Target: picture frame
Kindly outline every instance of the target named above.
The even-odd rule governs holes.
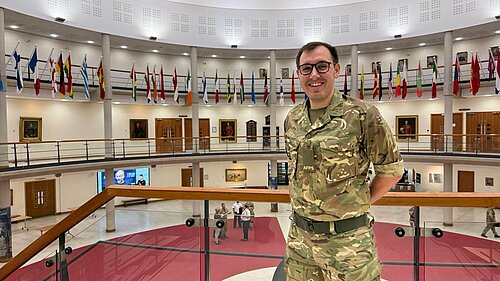
[[[400,115],[396,117],[396,121],[395,121],[397,140],[401,140],[417,142],[418,140],[418,115]]]
[[[129,122],[129,129],[130,139],[147,139],[148,137],[148,119],[130,119]]]
[[[406,64],[407,69],[408,67],[408,59],[398,59],[398,62],[397,67],[399,68],[400,72],[402,72],[404,67],[405,62]],[[396,70],[397,72],[397,69]]]
[[[263,78],[267,77],[267,69],[263,68],[260,68],[259,71],[259,78],[261,79],[265,79]]]
[[[219,140],[221,143],[226,142],[236,143],[237,141],[236,135],[237,129],[237,119],[219,119]]]
[[[495,60],[498,56],[499,48],[499,46],[494,46],[490,47],[490,49]]]
[[[485,177],[485,186],[488,187],[494,187],[494,178],[492,177]]]
[[[249,142],[257,142],[257,122],[253,120],[250,120],[246,122],[246,134],[247,136],[246,141]]]
[[[435,61],[437,67],[438,63],[438,59],[437,55],[433,55],[431,56],[427,56],[427,68],[432,68],[434,61]]]
[[[460,64],[464,64],[468,63],[468,52],[466,51],[462,51],[464,52],[457,52],[457,59],[459,63]]]
[[[20,117],[19,140],[21,142],[41,142],[42,140],[42,118],[36,117]]]
[[[289,68],[281,68],[281,78],[289,78]]]
[[[346,67],[346,71],[348,76],[350,76],[352,71],[352,68],[351,64],[347,64]]]
[[[375,73],[376,70],[378,73],[379,66],[380,68],[381,62],[379,61],[377,62],[372,62],[371,67],[372,67],[371,69],[372,73]]]
[[[226,169],[225,172],[225,181],[228,182],[242,182],[246,180],[247,180],[247,169]]]

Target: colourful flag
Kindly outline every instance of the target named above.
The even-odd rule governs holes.
[[[23,81],[23,77],[22,77],[20,61],[21,61],[21,57],[17,52],[17,50],[16,49],[12,55],[12,56],[14,59],[15,63],[14,68],[16,72],[16,89],[17,93],[21,93],[24,86]]]
[[[37,52],[37,48],[35,44],[35,48],[29,60],[28,67],[32,74],[33,72],[34,87],[36,95],[38,96],[40,92],[40,80],[38,72],[38,65]]]
[[[382,76],[381,63],[379,64],[377,64],[377,68],[379,76],[378,79],[379,91],[378,96],[379,102],[382,98],[382,94],[383,96],[382,89],[383,91],[382,86]]]
[[[280,82],[280,102],[279,102],[281,106],[283,106],[285,102],[284,101],[284,91],[282,79],[281,77]]]
[[[403,66],[402,84],[402,99],[405,99],[407,95],[407,68],[406,61],[405,59]]]
[[[135,63],[134,61],[130,74],[130,78],[132,81],[132,97],[134,101],[134,103],[137,99],[137,80],[135,68]]]
[[[419,59],[417,71],[416,80],[416,91],[417,97],[422,97],[423,93],[422,89],[422,74],[421,63],[420,59]]]
[[[186,77],[187,94],[187,105],[190,106],[192,105],[192,93],[191,80],[190,71],[188,67],[187,79]]]
[[[392,62],[390,62],[389,78],[388,83],[388,98],[391,99],[392,99],[394,93],[393,90],[393,83],[392,66]]]
[[[156,103],[157,103],[158,97],[157,80],[156,73],[156,65],[154,65],[152,76],[151,82],[153,86],[153,102]]]
[[[209,103],[207,87],[207,83],[205,74],[205,70],[203,73],[202,83],[203,93],[203,100],[205,104],[207,104]]]
[[[481,61],[478,55],[478,53],[476,50],[475,61],[475,91],[476,93],[479,91],[480,85],[480,63]]]
[[[491,47],[489,50],[488,71],[489,73],[489,80],[493,79],[495,70],[495,63],[492,51],[491,52]]]
[[[177,104],[179,102],[178,99],[179,96],[178,91],[178,79],[176,69],[176,67],[174,67],[173,81],[174,91],[174,100]]]
[[[74,98],[73,94],[72,81],[72,76],[71,69],[72,65],[71,63],[71,59],[70,54],[71,56],[71,51],[70,51],[64,65],[64,71],[67,78],[67,88],[68,96],[73,99]]]
[[[401,79],[399,63],[398,63],[397,67],[396,82],[395,93],[395,97],[397,97],[401,95]]]
[[[232,99],[231,94],[231,88],[230,75],[228,70],[227,82],[226,84],[227,88],[227,92],[226,97],[227,103],[230,103]]]
[[[150,80],[150,75],[149,68],[149,64],[147,64],[147,66],[144,78],[146,86],[146,92],[147,102],[150,103],[151,101],[151,90],[150,85],[151,87]]]
[[[498,53],[496,69],[495,73],[496,79],[495,88],[495,92],[497,95],[500,91],[500,52]]]
[[[215,82],[214,80],[215,86],[215,104],[218,104],[219,102],[219,85],[217,69],[216,68]]]
[[[456,56],[456,58],[454,67],[454,71],[453,88],[453,93],[456,97],[458,95],[459,89],[459,81],[460,69],[460,65],[458,61],[458,56]]]
[[[265,73],[265,77],[264,90],[264,95],[263,100],[267,107],[268,105],[269,107],[269,91],[267,81],[267,73]]]
[[[292,74],[292,78],[291,91],[291,96],[290,96],[293,103],[295,104],[296,99],[295,96],[296,92],[295,94],[294,75],[295,72],[293,70]]]
[[[50,70],[51,86],[52,97],[55,98],[55,95],[57,91],[57,84],[55,75],[56,71],[55,67],[55,63],[50,54],[48,60],[50,66]]]
[[[347,64],[345,67],[344,79],[343,90],[343,94],[346,95],[347,95]]]
[[[244,81],[242,71],[241,69],[240,74],[239,90],[240,94],[240,104],[243,104],[244,102],[245,97],[243,96],[245,95],[244,90]]]
[[[433,72],[432,81],[432,89],[431,94],[432,92],[432,98],[436,98],[437,96],[437,64],[434,58],[433,57],[432,68]]]
[[[364,99],[364,90],[365,86],[364,71],[364,65],[362,65],[361,69],[360,86],[359,98],[362,100]]]
[[[105,91],[104,76],[103,71],[102,58],[101,61],[97,71],[98,80],[99,80],[100,98],[103,99],[105,98]]]
[[[164,76],[163,65],[161,65],[160,74],[160,97],[162,102],[164,102],[166,98],[165,93],[164,80]]]
[[[2,77],[3,77],[1,73],[1,70],[0,73],[0,91],[3,91],[4,89],[4,85]]]
[[[234,104],[237,104],[237,99],[236,82],[235,78],[236,76],[236,72],[234,69],[233,74],[233,78],[232,91],[234,94]]]
[[[80,73],[82,77],[84,90],[85,97],[86,99],[90,99],[90,94],[88,80],[88,76],[87,69],[88,67],[86,55],[85,55],[80,69]]]
[[[374,84],[372,92],[372,97],[374,100],[376,96],[377,97],[379,93],[379,89],[378,76],[376,63],[373,67],[372,71],[374,75]]]
[[[255,86],[254,69],[252,69],[251,87],[251,98],[254,105],[256,103]]]
[[[58,74],[59,78],[59,92],[63,95],[65,95],[65,86],[64,71],[64,67],[62,51],[61,49],[60,55],[56,64],[56,70]]]
[[[476,55],[475,58],[472,54],[471,70],[470,87],[470,91],[472,95],[476,95],[479,90],[480,86],[480,64],[479,66],[480,61],[476,51]]]

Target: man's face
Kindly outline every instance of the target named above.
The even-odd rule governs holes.
[[[124,181],[125,176],[123,171],[122,170],[118,170],[120,171],[117,171],[115,175],[116,181],[118,183],[123,183]]]
[[[333,95],[334,83],[339,74],[340,66],[337,62],[334,66],[330,52],[325,46],[319,46],[312,50],[303,52],[300,58],[300,65],[307,64],[315,64],[319,62],[328,62],[332,63],[329,70],[325,73],[318,73],[315,67],[309,75],[303,75],[297,69],[297,75],[299,78],[302,88],[309,97],[312,108],[320,108],[328,106],[332,95]]]

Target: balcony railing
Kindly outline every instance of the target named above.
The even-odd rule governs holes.
[[[105,280],[120,278],[153,279],[166,280],[166,275],[178,280],[210,280],[220,280],[242,272],[234,269],[246,264],[245,271],[278,265],[284,256],[284,235],[279,226],[286,224],[288,213],[271,216],[255,215],[254,220],[254,231],[248,244],[233,236],[232,220],[228,220],[232,239],[223,241],[222,245],[216,245],[212,234],[218,220],[213,220],[213,209],[218,200],[225,201],[289,203],[289,196],[286,190],[270,190],[194,188],[138,187],[110,186],[50,228],[0,269],[0,280],[92,280]],[[443,230],[441,223],[422,219],[423,223],[419,223],[420,215],[417,207],[415,228],[411,228],[406,224],[383,223],[384,217],[374,225],[378,234],[380,259],[384,263],[382,277],[391,280],[440,280],[437,276],[447,276],[461,274],[456,280],[495,280],[500,266],[498,242],[467,236],[459,236],[455,233]],[[500,206],[500,193],[389,193],[376,203],[383,212],[398,212],[394,209],[382,210],[399,206],[466,207],[481,207]],[[175,200],[173,205],[180,206],[184,202],[193,206],[192,200],[204,201],[203,215],[198,218],[180,208],[169,210],[156,209],[147,211],[118,209],[99,218],[90,217],[101,206],[116,197],[155,198]],[[118,217],[115,236],[109,236],[104,229],[106,216]],[[468,222],[467,228],[483,227],[484,222]],[[39,256],[35,262],[25,267],[20,267],[35,256]],[[90,233],[101,238],[89,239]]]

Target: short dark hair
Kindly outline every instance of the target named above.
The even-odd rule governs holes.
[[[333,65],[338,63],[338,55],[337,51],[335,47],[325,42],[315,41],[314,42],[310,42],[301,47],[296,57],[296,64],[297,68],[299,67],[300,63],[300,58],[303,52],[306,51],[310,51],[320,46],[324,46],[325,47],[330,51],[332,58]]]

